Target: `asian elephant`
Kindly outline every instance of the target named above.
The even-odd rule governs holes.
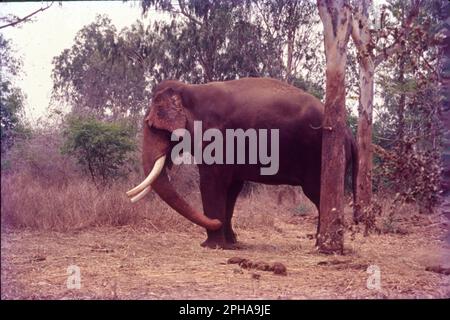
[[[245,181],[250,181],[277,185],[284,184],[301,186],[305,195],[319,208],[321,163],[322,125],[324,106],[318,99],[302,90],[283,82],[268,78],[243,78],[243,79],[194,85],[172,80],[163,81],[154,88],[151,106],[146,114],[143,126],[143,142],[142,157],[144,173],[147,177],[140,185],[127,192],[134,202],[140,199],[152,188],[172,208],[191,221],[207,229],[207,238],[201,246],[211,247],[232,248],[236,241],[236,236],[232,227],[232,219],[235,203]],[[182,128],[194,136],[195,121],[202,121],[203,131],[215,127],[227,140],[226,129],[278,129],[278,151],[271,143],[268,151],[279,153],[277,173],[263,175],[260,170],[265,166],[260,163],[249,163],[241,164],[199,163],[200,189],[204,213],[193,208],[173,188],[166,173],[166,167],[172,165],[171,152],[178,141],[172,141],[174,130]],[[357,150],[350,130],[347,127],[345,135],[345,151],[347,168],[353,162],[353,193],[355,196],[355,179],[357,167]],[[250,151],[250,139],[245,145],[245,151]],[[203,141],[201,147],[203,151],[210,142]]]

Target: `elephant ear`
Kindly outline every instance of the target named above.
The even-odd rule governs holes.
[[[158,92],[157,92],[153,99],[151,110],[145,119],[150,127],[155,127],[155,128],[172,132],[177,129],[186,127],[186,117],[180,94],[171,88],[167,88]]]

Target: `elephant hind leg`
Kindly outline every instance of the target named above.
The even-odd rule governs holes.
[[[231,184],[228,190],[227,196],[226,215],[224,227],[225,237],[226,242],[232,244],[237,243],[237,238],[235,233],[232,227],[232,219],[236,202],[239,194],[243,187],[243,181],[235,181],[231,183]]]
[[[308,186],[302,186],[303,191],[306,196],[315,204],[319,216],[317,226],[317,234],[320,228],[320,183],[316,183],[318,184],[306,185]],[[316,240],[316,246],[317,244],[317,238]]]
[[[309,177],[302,186],[303,191],[306,196],[315,204],[319,216],[317,226],[317,235],[320,228],[320,174],[316,174],[315,176],[313,175]],[[317,241],[317,236],[316,239],[316,245],[318,244]]]

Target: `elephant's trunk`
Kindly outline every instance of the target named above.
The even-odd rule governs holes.
[[[192,208],[175,190],[169,181],[164,164],[164,158],[169,151],[170,141],[160,132],[156,133],[152,132],[145,121],[144,126],[143,148],[142,152],[144,172],[147,177],[139,186],[127,192],[129,196],[135,196],[132,200],[133,202],[141,199],[150,189],[149,181],[157,194],[172,208],[184,217],[198,225],[210,230],[218,230],[221,226],[221,222],[216,219],[211,219],[207,217],[202,213]]]

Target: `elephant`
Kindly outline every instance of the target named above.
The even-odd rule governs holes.
[[[196,224],[205,228],[207,233],[207,238],[201,245],[205,247],[231,249],[236,247],[237,239],[232,226],[232,218],[236,201],[245,181],[267,184],[301,186],[304,193],[315,205],[319,212],[320,200],[321,154],[322,142],[322,122],[324,115],[324,107],[318,98],[294,86],[272,78],[241,78],[241,79],[201,84],[188,84],[175,80],[165,80],[154,87],[151,105],[145,116],[143,127],[142,165],[146,179],[139,185],[126,193],[134,201],[142,199],[152,189],[173,209]],[[180,128],[194,135],[195,121],[201,121],[204,129],[214,128],[225,135],[226,129],[278,129],[278,138],[279,166],[276,174],[261,175],[262,163],[227,164],[215,163],[198,163],[201,196],[204,212],[195,209],[176,192],[170,182],[166,171],[174,162],[169,156],[176,143],[172,136]],[[353,163],[353,197],[355,197],[355,180],[358,160],[355,142],[349,128],[345,128],[344,141],[346,172]],[[201,148],[205,149],[209,141],[202,141]]]

